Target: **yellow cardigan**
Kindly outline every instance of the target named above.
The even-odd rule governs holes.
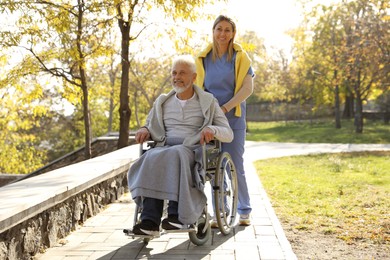
[[[242,86],[243,81],[250,67],[251,62],[249,57],[239,44],[234,43],[233,48],[237,52],[236,56],[235,67],[235,77],[236,85],[234,90],[234,94],[236,94]],[[203,65],[203,60],[212,49],[212,44],[209,44],[204,50],[200,52],[200,53],[195,60],[196,61],[197,71],[196,85],[204,89],[204,85],[205,71]],[[235,110],[235,116],[241,117],[241,108],[239,104]]]

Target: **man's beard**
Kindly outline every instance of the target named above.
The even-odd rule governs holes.
[[[186,86],[182,87],[178,87],[174,85],[172,86],[174,90],[177,94],[180,94],[184,92],[190,87],[193,85],[190,83]]]

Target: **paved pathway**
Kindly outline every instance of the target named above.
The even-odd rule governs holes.
[[[204,246],[196,246],[191,243],[186,233],[179,233],[164,234],[160,238],[151,240],[146,246],[141,240],[126,237],[122,232],[123,228],[129,228],[132,224],[135,205],[127,194],[117,202],[109,205],[105,211],[87,220],[83,226],[59,242],[57,246],[49,249],[43,254],[37,256],[36,259],[46,260],[69,259],[108,259],[112,260],[131,259],[203,259],[244,260],[249,259],[254,260],[258,259],[265,260],[288,260],[296,258],[257,175],[252,162],[261,159],[311,153],[360,151],[367,150],[390,150],[390,145],[307,144],[250,142],[248,141],[246,145],[245,164],[253,209],[252,216],[252,225],[247,227],[236,226],[231,234],[227,236],[223,235],[214,228],[210,239]]]

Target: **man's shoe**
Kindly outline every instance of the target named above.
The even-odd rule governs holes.
[[[132,231],[134,235],[141,235],[150,236],[159,237],[160,235],[159,225],[150,220],[142,220],[141,223],[134,225],[133,229]]]
[[[166,230],[179,230],[188,228],[188,226],[183,224],[178,220],[178,216],[176,215],[170,215],[162,221],[162,228]]]
[[[249,226],[251,223],[250,218],[250,214],[241,214],[239,220],[239,225],[242,226]]]

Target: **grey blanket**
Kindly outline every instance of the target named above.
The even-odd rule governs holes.
[[[192,146],[178,145],[168,146],[156,147],[143,154],[130,168],[128,174],[128,180],[129,188],[132,197],[139,206],[143,197],[148,197],[166,200],[178,201],[178,208],[179,220],[184,224],[192,224],[196,222],[200,216],[206,204],[207,198],[203,190],[204,186],[204,171],[202,166],[201,145],[196,145]]]

